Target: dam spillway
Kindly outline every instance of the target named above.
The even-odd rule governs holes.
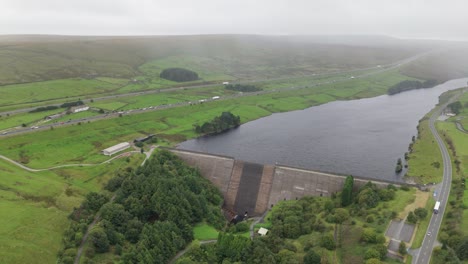
[[[279,165],[267,165],[237,160],[231,157],[177,149],[168,149],[191,166],[198,168],[203,176],[212,182],[223,194],[225,208],[236,213],[241,214],[245,212],[252,216],[261,215],[271,207],[280,201],[285,200],[298,199],[304,196],[329,196],[342,190],[346,177],[345,175],[339,175]],[[385,187],[390,184],[399,185],[397,183],[354,177],[354,189],[358,189],[370,181],[380,187]]]

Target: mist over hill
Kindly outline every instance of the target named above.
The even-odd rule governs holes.
[[[0,37],[0,85],[73,77],[102,76],[129,78],[140,75],[139,66],[149,61],[174,56],[196,56],[204,59],[204,67],[219,69],[231,76],[241,79],[270,78],[295,75],[303,75],[366,67],[389,63],[417,54],[421,49],[404,45],[404,41],[399,45],[383,45],[370,43],[366,46],[343,42],[323,43],[314,38],[295,36],[220,35],[178,36],[136,36],[132,37],[114,36],[101,37],[90,36],[5,35]]]

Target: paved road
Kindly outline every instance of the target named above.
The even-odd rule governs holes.
[[[442,155],[444,168],[443,175],[443,179],[440,190],[436,198],[441,203],[438,214],[432,214],[432,216],[427,231],[431,233],[430,235],[426,234],[421,247],[414,259],[412,263],[417,264],[426,264],[430,262],[432,251],[437,242],[437,238],[438,234],[444,214],[451,186],[452,176],[452,166],[450,156],[442,138],[438,133],[435,127],[435,120],[441,115],[441,111],[450,103],[454,101],[455,97],[446,103],[438,108],[431,116],[429,120],[429,126],[432,133],[436,140]]]
[[[0,155],[0,159],[6,160],[7,161],[25,170],[32,172],[37,172],[56,169],[58,168],[71,167],[79,167],[96,166],[111,162],[113,160],[129,154],[138,153],[140,153],[140,151],[130,151],[128,152],[122,153],[118,155],[103,162],[94,164],[68,164],[60,165],[52,167],[40,169],[34,169],[26,166],[9,158],[2,155]],[[149,155],[151,155],[151,152],[155,149],[151,149],[151,151]]]
[[[155,111],[177,107],[185,106],[200,102],[196,101],[197,102],[180,102],[172,104],[132,110],[126,111],[122,111],[118,113],[104,114],[81,119],[77,119],[59,123],[45,124],[38,126],[13,129],[0,133],[0,138],[3,136],[33,132],[39,130],[46,130],[52,127],[58,127],[99,120],[118,117],[120,114],[124,115]],[[281,91],[288,91],[314,87],[334,83],[349,81],[350,77],[348,77],[326,81],[304,86],[294,86],[285,88],[269,90],[265,90],[257,92],[245,93],[241,93],[225,96],[215,99],[208,98],[204,100],[205,103],[216,100],[226,100],[241,97],[252,96],[274,93]],[[404,64],[409,63],[427,54],[428,53],[423,53],[404,60],[386,67],[381,67],[381,70],[354,76],[353,79],[364,78],[373,75],[392,70],[397,68]],[[154,91],[148,91],[146,92],[139,92],[135,94],[138,94],[154,93]],[[172,88],[166,89],[166,91],[173,89],[184,89],[187,87],[179,87],[177,88]],[[117,96],[109,96],[109,98],[119,97]],[[199,87],[193,86],[192,89]]]

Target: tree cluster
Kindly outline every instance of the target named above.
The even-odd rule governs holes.
[[[458,115],[460,112],[460,111],[463,107],[463,106],[460,101],[456,101],[456,102],[451,103],[447,106],[451,111],[453,113]]]
[[[212,120],[208,122],[203,123],[203,125],[194,125],[195,132],[200,133],[208,134],[213,133],[219,133],[234,127],[236,127],[240,125],[240,117],[234,115],[230,112],[222,112],[222,114],[221,115],[216,117]]]
[[[225,89],[234,91],[243,92],[252,92],[261,91],[262,89],[257,87],[253,85],[237,84],[227,84],[229,85],[225,85]]]
[[[347,206],[351,204],[352,202],[352,193],[353,189],[354,179],[352,176],[348,176],[345,181],[343,189],[341,195],[341,202],[342,206]]]
[[[380,189],[374,184],[369,181],[366,185],[361,188],[357,196],[356,202],[358,206],[365,209],[368,208],[373,208],[377,206],[380,201],[388,201],[393,200],[395,196],[395,192],[396,188],[391,185],[384,189]]]
[[[81,100],[77,101],[64,103],[59,106],[62,108],[67,108],[77,106],[84,105],[84,103]]]
[[[59,106],[54,106],[54,105],[42,107],[39,107],[30,111],[29,112],[29,113],[33,113],[46,111],[55,110],[61,108],[65,108],[82,105],[84,104],[80,99],[79,101],[71,102],[64,103]]]
[[[397,163],[395,168],[395,172],[398,173],[399,173],[403,170],[403,166],[401,158],[398,158]]]
[[[160,78],[161,78],[177,82],[185,82],[198,80],[199,78],[198,74],[195,72],[187,69],[181,68],[167,68],[169,69],[164,69],[160,74]]]
[[[435,80],[428,80],[421,82],[423,81],[411,80],[404,80],[395,85],[394,85],[387,90],[388,95],[392,95],[406,91],[417,89],[426,88],[430,88],[438,84],[439,83]]]
[[[207,180],[200,175],[199,171],[186,165],[172,153],[163,150],[157,152],[152,159],[147,161],[144,166],[130,172],[119,174],[109,182],[105,189],[116,191],[115,200],[111,202],[100,198],[99,194],[91,193],[92,199],[86,199],[82,206],[94,212],[100,211],[101,220],[90,236],[90,240],[96,253],[108,252],[111,248],[115,248],[114,253],[122,254],[123,263],[167,263],[176,253],[184,248],[193,238],[193,224],[204,221],[217,228],[223,228],[225,221],[221,211],[222,197],[218,190]],[[81,222],[81,213],[76,209],[71,218],[77,222]],[[82,229],[74,229],[70,232],[77,230],[83,233]]]
[[[54,110],[60,108],[57,106],[47,106],[43,107],[39,107],[30,111],[29,112],[29,113],[33,113],[47,111]]]

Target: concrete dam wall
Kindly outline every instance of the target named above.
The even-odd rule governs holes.
[[[278,165],[265,165],[236,160],[231,157],[222,156],[176,149],[169,149],[175,154],[191,166],[198,168],[203,176],[210,180],[223,193],[226,208],[240,214],[246,212],[250,215],[261,215],[269,208],[281,200],[289,200],[303,197],[304,196],[329,196],[342,190],[346,176],[320,172],[309,170]],[[391,182],[385,182],[359,178],[354,178],[354,188],[357,189],[371,181],[381,187],[385,187]]]

